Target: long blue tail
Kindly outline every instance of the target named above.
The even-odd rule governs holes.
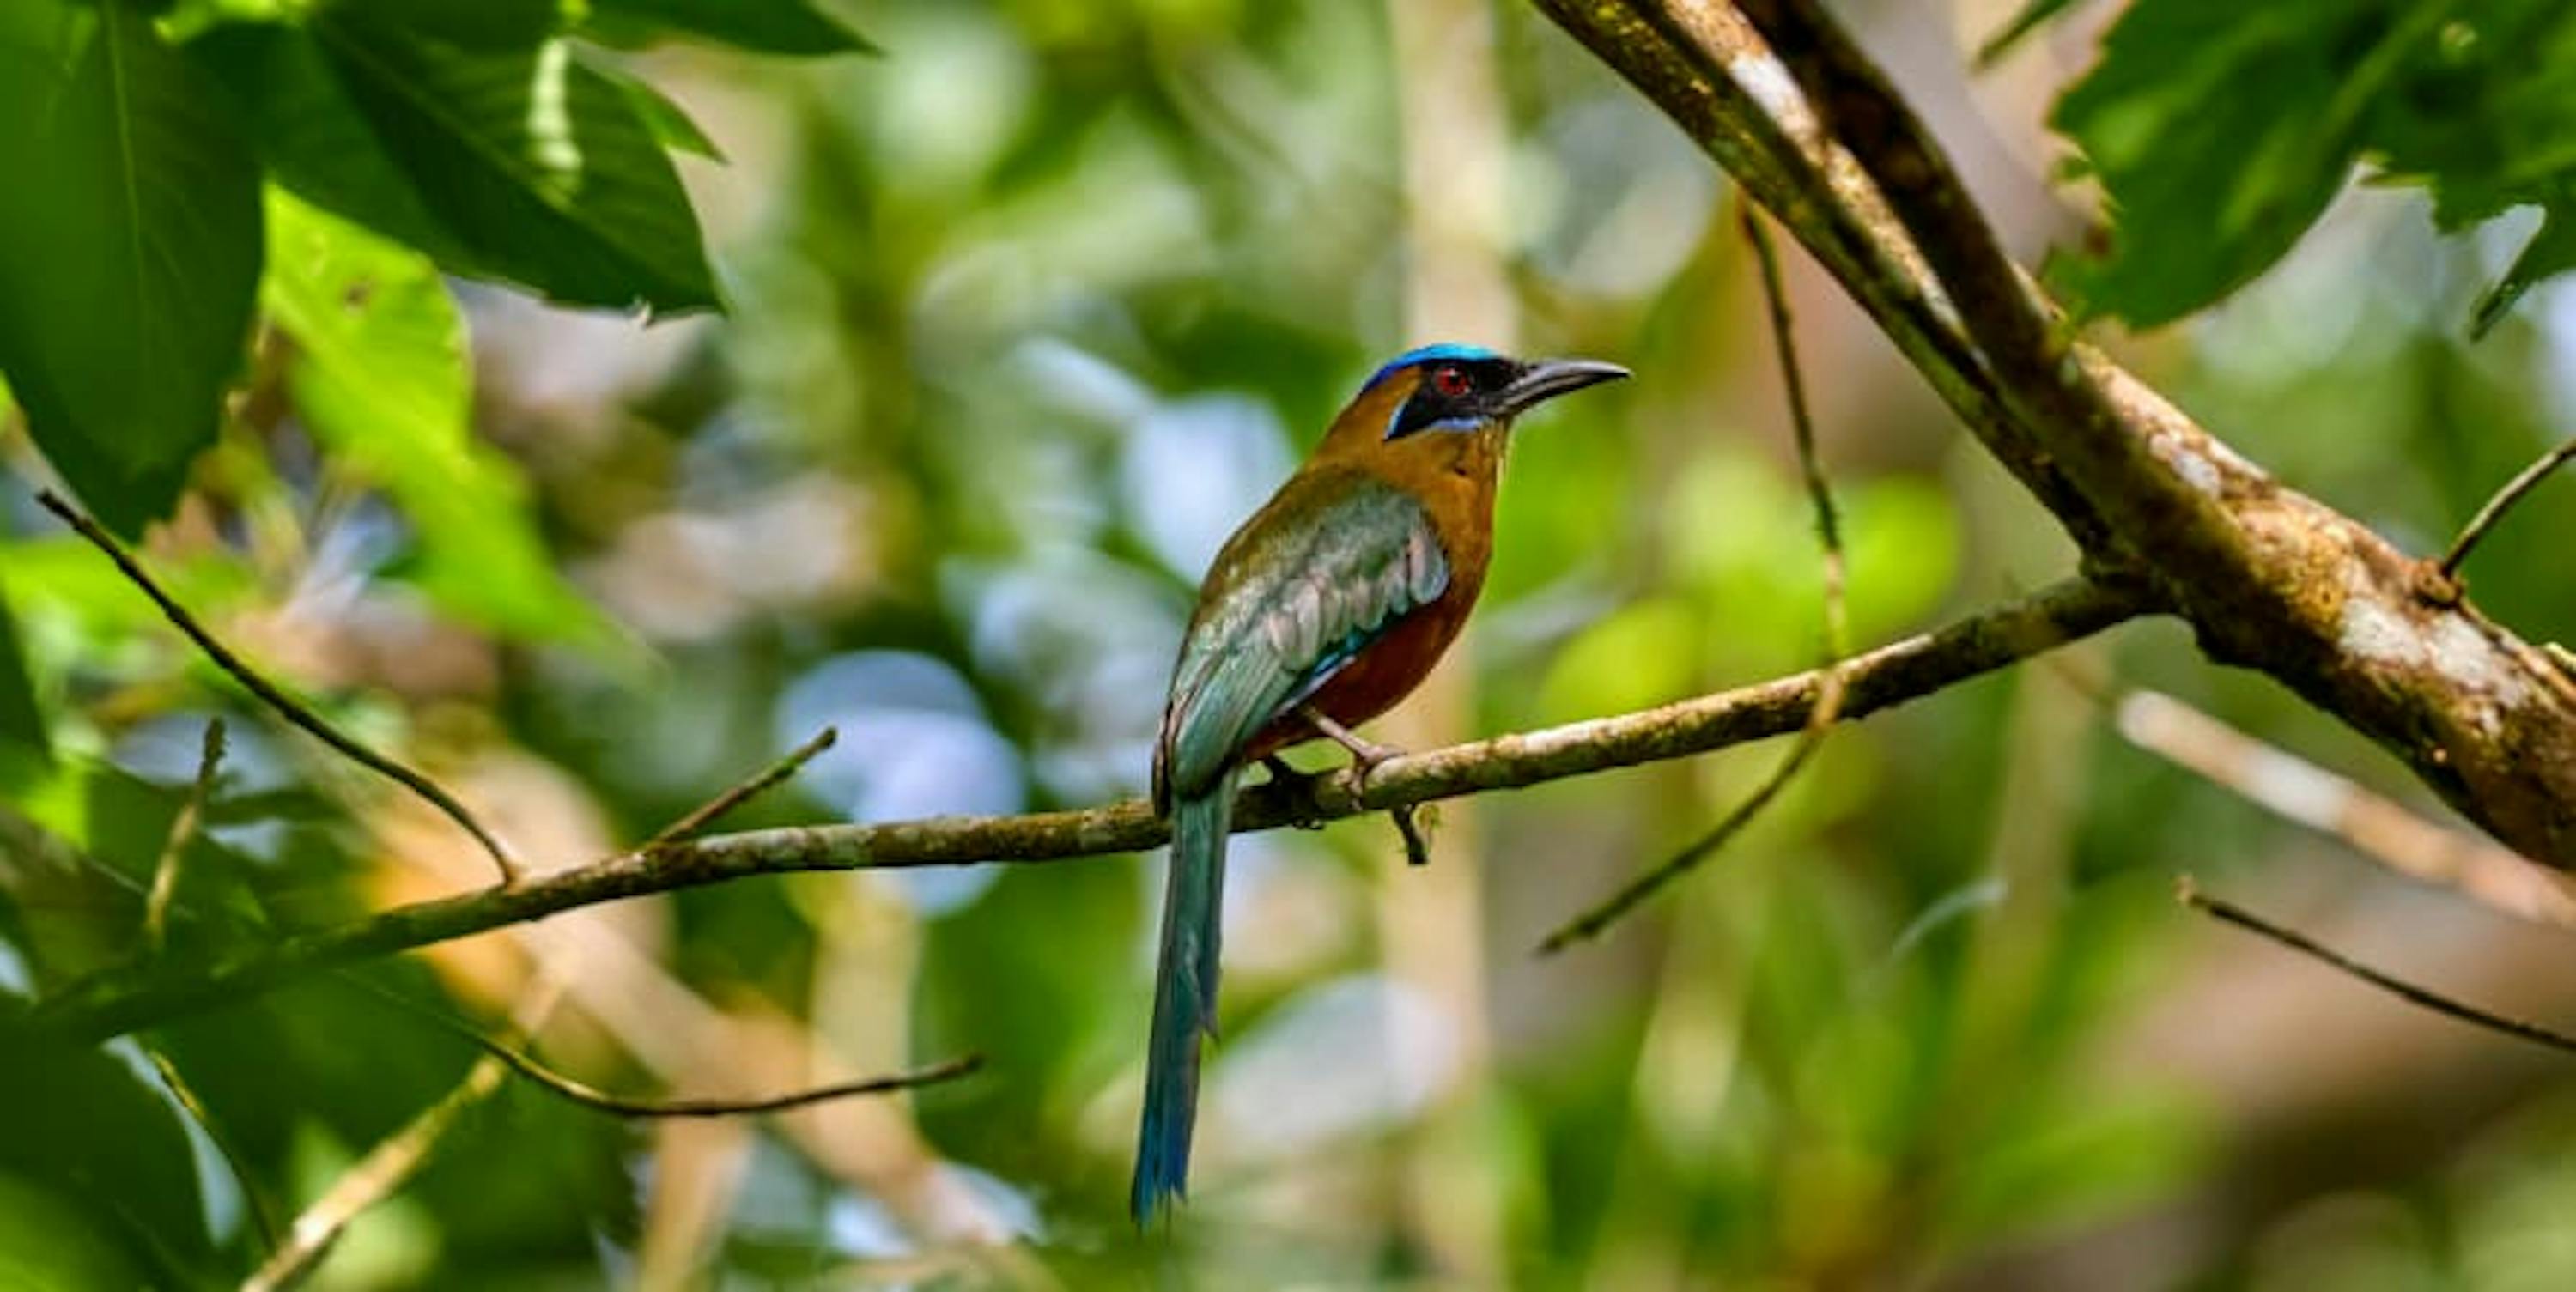
[[[1198,795],[1174,800],[1171,811],[1172,836],[1144,1101],[1130,1207],[1139,1226],[1148,1223],[1161,1209],[1184,1195],[1197,1096],[1202,1034],[1215,1034],[1224,858],[1238,773],[1230,769]]]

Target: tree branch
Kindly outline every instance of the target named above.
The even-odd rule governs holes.
[[[2128,571],[2189,622],[2211,659],[2262,671],[2396,755],[2426,784],[2512,849],[2549,864],[2576,865],[2576,686],[2543,653],[2476,612],[2435,564],[2409,558],[2360,524],[2279,484],[2096,350],[2073,340],[2002,248],[1945,156],[1886,78],[1813,0],[1743,0],[1743,13],[1713,0],[1536,0],[1538,6],[1641,89],[1817,255],[1998,459],[2054,514],[2085,551],[2088,569]]]
[[[869,825],[808,826],[752,831],[653,846],[512,885],[397,907],[353,922],[298,932],[203,961],[127,964],[78,980],[0,1030],[92,1042],[260,991],[300,975],[624,898],[785,872],[1052,860],[1144,850],[1164,842],[1167,832],[1143,800],[995,819],[953,817]],[[1315,818],[1330,819],[1682,757],[1801,730],[1815,706],[1824,677],[1820,669],[1635,713],[1395,757],[1370,770],[1364,790],[1350,771],[1325,775],[1306,793],[1248,790],[1236,816],[1239,830],[1267,829]],[[1947,626],[1858,655],[1842,665],[1845,716],[1858,717],[1931,693],[2155,610],[2154,600],[2133,585],[2072,579]]]

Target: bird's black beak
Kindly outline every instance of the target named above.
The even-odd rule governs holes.
[[[1629,370],[1616,364],[1589,359],[1547,359],[1528,361],[1496,396],[1502,417],[1512,417],[1550,399],[1590,386],[1631,376]]]

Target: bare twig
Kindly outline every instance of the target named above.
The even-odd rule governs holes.
[[[227,1165],[243,1195],[245,1206],[263,1251],[274,1251],[282,1239],[274,1208],[261,1185],[249,1173],[229,1137],[213,1119],[189,1083],[164,1053],[149,1047],[140,1047],[172,1097],[200,1128]]]
[[[1821,552],[1824,649],[1827,660],[1813,706],[1799,738],[1766,779],[1706,834],[1546,936],[1537,948],[1539,955],[1552,954],[1589,939],[1721,849],[1761,812],[1809,761],[1838,717],[1845,687],[1841,662],[1848,653],[1845,560],[1838,513],[1822,464],[1794,340],[1794,326],[1772,241],[1752,206],[1739,206],[1742,233],[1755,254],[1785,392],[1802,481],[1810,501]]]
[[[532,1058],[492,1038],[468,1032],[469,1037],[488,1054],[540,1086],[576,1104],[618,1116],[642,1119],[725,1117],[776,1112],[849,1097],[904,1091],[958,1079],[980,1070],[986,1060],[979,1054],[969,1054],[920,1068],[770,1096],[739,1099],[695,1098],[648,1100],[613,1095],[546,1068]]]
[[[165,949],[168,911],[178,885],[186,851],[197,833],[225,748],[225,729],[221,717],[210,717],[202,738],[201,755],[191,790],[171,826],[156,867],[147,898],[144,921],[144,930],[148,949],[156,955]]]
[[[1665,886],[1722,848],[1766,807],[1798,772],[1822,741],[1823,727],[1809,726],[1765,780],[1702,837],[1550,933],[1535,949],[1542,955],[1557,953],[1576,943],[1593,938]]]
[[[2446,997],[2353,960],[2305,936],[2201,891],[2190,875],[2177,877],[2177,900],[2216,919],[2254,933],[2416,1005],[2470,1025],[2569,1053],[2576,1053],[2576,1038],[2524,1021],[2507,1018]]]
[[[2170,696],[2140,689],[2116,699],[2116,728],[2128,742],[2191,770],[2296,824],[2337,837],[2359,852],[2419,881],[2450,887],[2488,907],[2527,921],[2576,930],[2576,876],[2538,865],[2484,838],[2441,826],[2351,780],[2256,739]]]
[[[2571,438],[2541,455],[2514,477],[2483,505],[2456,537],[2439,563],[2440,573],[2453,578],[2474,547],[2506,513],[2556,469],[2576,457],[2576,438]]]
[[[1750,204],[1738,204],[1741,229],[1756,258],[1789,412],[1802,482],[1809,498],[1822,555],[1825,651],[1829,659],[1840,659],[1849,653],[1845,584],[1846,560],[1841,537],[1839,513],[1822,463],[1796,345],[1794,324],[1773,243],[1760,216]]]
[[[756,775],[735,785],[666,826],[641,845],[648,848],[671,843],[693,836],[734,808],[792,777],[808,762],[834,745],[837,739],[837,729],[827,726],[815,736]]]
[[[505,885],[520,879],[519,867],[505,848],[458,800],[427,777],[348,736],[255,671],[164,590],[125,547],[97,523],[51,490],[39,491],[38,501],[103,553],[159,608],[165,617],[222,670],[293,725],[307,732],[340,754],[400,784],[428,802],[472,836],[492,858]]]

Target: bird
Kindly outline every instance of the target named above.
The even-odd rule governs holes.
[[[1492,547],[1493,510],[1500,468],[1514,419],[1546,400],[1631,374],[1616,364],[1586,359],[1518,359],[1454,341],[1409,350],[1378,368],[1337,416],[1311,456],[1222,546],[1203,581],[1178,654],[1155,746],[1151,800],[1171,832],[1145,1090],[1129,1207],[1139,1227],[1184,1198],[1203,1038],[1215,1036],[1223,867],[1236,788],[1245,768],[1262,762],[1274,778],[1294,776],[1277,751],[1312,739],[1329,738],[1349,749],[1362,776],[1395,751],[1357,737],[1353,729],[1391,708],[1421,682],[1459,633],[1482,587]]]

